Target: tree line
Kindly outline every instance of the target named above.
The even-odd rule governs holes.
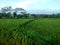
[[[28,16],[28,14],[24,9],[20,8],[12,9],[12,7],[3,7],[2,9],[1,7],[0,14],[0,18],[27,18]]]
[[[26,14],[20,15],[22,14],[17,15],[15,11],[13,14],[9,13],[0,13],[0,19],[3,18],[60,18],[60,14]]]
[[[0,12],[0,20],[1,18],[60,18],[60,13],[57,13],[57,14],[31,14],[26,12],[24,9],[21,8],[17,8],[13,13],[10,12],[13,11],[12,7],[3,7],[3,8],[1,8],[1,12]],[[21,11],[20,13],[19,11]],[[17,14],[19,12],[19,14]],[[22,11],[21,10],[22,10]],[[23,12],[22,12],[23,11]]]
[[[32,14],[30,15],[34,18],[60,18],[60,13],[56,13],[58,14]]]

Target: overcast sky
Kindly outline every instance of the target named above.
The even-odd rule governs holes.
[[[18,8],[23,8],[27,10],[38,9],[47,9],[45,10],[50,9],[60,9],[60,0],[0,0],[0,8],[7,6],[12,6],[13,8],[20,7]]]

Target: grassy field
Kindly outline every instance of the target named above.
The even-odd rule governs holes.
[[[60,45],[60,19],[50,18],[51,19],[46,18],[44,19],[0,19],[0,45]]]

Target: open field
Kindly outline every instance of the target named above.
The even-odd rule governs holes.
[[[59,19],[53,18],[46,18],[42,19],[0,19],[0,45],[60,45],[60,19],[58,18]]]

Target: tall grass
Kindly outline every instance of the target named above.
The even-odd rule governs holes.
[[[35,38],[37,38],[37,39],[39,40],[40,39],[40,43],[44,45],[60,45],[60,19],[53,19],[52,17],[50,20],[48,17],[47,19],[39,19],[32,22],[27,25],[26,25],[26,27],[25,27],[28,31],[29,29],[31,30],[37,32],[37,35],[35,35],[36,37]],[[38,40],[37,43],[39,42]],[[38,39],[38,37],[40,38]],[[28,28],[27,28],[28,27]]]
[[[21,29],[21,25],[26,22],[32,19],[0,19],[0,45],[28,45],[27,43],[28,41],[27,40],[28,36],[27,38],[27,33],[24,29],[23,31],[24,28],[22,27]]]
[[[48,19],[34,19],[36,20],[30,19],[0,19],[0,45],[60,45],[60,19],[52,19],[54,18],[50,19],[46,18]]]

